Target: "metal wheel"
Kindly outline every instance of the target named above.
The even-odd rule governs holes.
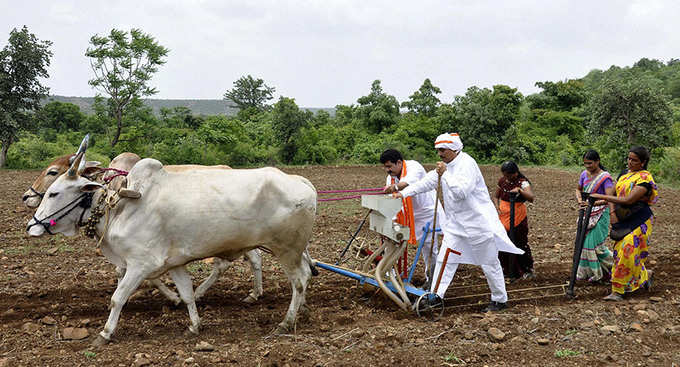
[[[426,318],[432,321],[437,321],[443,315],[444,309],[444,303],[443,299],[436,294],[432,293],[426,293],[421,295],[415,303],[415,309],[418,316]]]

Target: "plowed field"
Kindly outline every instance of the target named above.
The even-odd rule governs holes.
[[[145,283],[126,305],[111,343],[99,349],[90,348],[90,343],[106,322],[109,300],[116,286],[115,268],[97,253],[95,241],[84,236],[28,238],[24,229],[32,214],[19,199],[39,172],[0,170],[0,366],[28,366],[232,365],[323,366],[369,365],[458,366],[667,365],[680,362],[680,295],[677,288],[680,281],[680,225],[678,192],[661,186],[659,202],[653,209],[657,219],[650,242],[649,268],[655,269],[655,284],[651,292],[639,291],[614,305],[601,300],[609,291],[608,285],[577,284],[575,301],[561,296],[515,301],[527,293],[512,291],[508,309],[490,316],[479,313],[488,296],[452,301],[447,304],[465,306],[446,309],[440,321],[432,322],[402,311],[379,293],[359,286],[352,280],[324,270],[310,282],[307,295],[310,316],[298,322],[292,335],[270,336],[270,332],[281,321],[290,301],[290,284],[271,256],[264,254],[264,296],[250,306],[239,301],[247,295],[252,283],[248,263],[237,260],[198,304],[202,325],[200,337],[184,335],[189,323],[186,307],[176,307]],[[543,168],[527,168],[524,173],[531,179],[537,198],[529,207],[530,242],[536,263],[536,280],[515,282],[507,288],[513,290],[565,283],[569,277],[577,214],[573,191],[577,181],[577,173]],[[315,258],[333,263],[367,211],[355,200],[320,203],[310,254]],[[378,187],[385,183],[381,167],[312,167],[285,168],[284,171],[309,178],[318,190]],[[482,272],[473,266],[461,266],[447,297],[489,292]],[[211,271],[208,265],[198,262],[188,265],[197,283]],[[81,340],[65,340],[65,328],[85,328],[90,335]],[[500,175],[498,167],[481,167],[491,189]],[[376,237],[363,230],[358,241],[371,244]],[[196,345],[204,341],[213,346],[213,351],[196,351]],[[488,329],[496,328],[506,335],[495,341]],[[529,296],[546,296],[547,290],[529,292]],[[418,268],[416,280],[422,280],[422,269]]]

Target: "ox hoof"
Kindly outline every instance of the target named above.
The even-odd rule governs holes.
[[[197,327],[190,326],[186,331],[185,329],[184,336],[187,337],[194,337],[199,335],[199,328]]]
[[[306,321],[310,319],[311,312],[310,308],[305,305],[301,305],[298,311],[298,318],[297,316],[298,321]]]
[[[291,327],[282,323],[278,325],[277,326],[271,333],[273,335],[282,335],[290,333],[291,329]]]
[[[257,301],[257,297],[256,297],[251,294],[250,294],[243,299],[242,298],[242,302],[248,304],[252,304],[256,302]]]
[[[92,341],[91,345],[94,347],[102,347],[109,343],[111,341],[105,338],[100,335],[96,335],[98,336]]]

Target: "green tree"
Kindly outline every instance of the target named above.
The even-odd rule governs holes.
[[[432,84],[429,78],[424,80],[422,86],[410,96],[408,101],[403,102],[401,106],[406,108],[411,112],[429,117],[431,117],[435,115],[441,103],[437,95],[441,93],[441,89],[433,85]]]
[[[278,138],[281,143],[281,157],[284,163],[291,163],[295,157],[299,144],[295,141],[301,128],[307,126],[309,121],[312,117],[312,113],[308,111],[301,111],[296,104],[294,99],[285,97],[280,97],[279,101],[274,105],[272,113],[272,127]]]
[[[127,105],[142,96],[150,96],[157,93],[156,89],[148,85],[152,77],[157,71],[159,66],[165,63],[165,57],[169,50],[156,42],[152,36],[145,34],[140,29],[131,29],[129,33],[113,28],[108,36],[93,35],[90,40],[90,45],[85,54],[90,60],[95,77],[88,82],[95,89],[108,95],[110,99],[111,111],[116,123],[116,129],[111,140],[112,148],[118,143],[123,127],[123,116]]]
[[[161,120],[165,126],[176,128],[190,128],[194,129],[199,127],[202,124],[203,120],[200,116],[194,116],[190,108],[182,106],[177,106],[172,108],[166,108],[164,107],[160,109],[160,113]]]
[[[642,58],[633,65],[633,68],[639,68],[644,70],[655,71],[659,70],[660,69],[664,66],[664,63],[658,60],[654,59]]]
[[[517,89],[502,85],[495,85],[492,90],[486,88],[470,87],[464,96],[456,96],[452,106],[452,111],[447,109],[446,113],[451,116],[451,121],[443,126],[444,130],[460,133],[463,141],[468,150],[482,159],[490,159],[501,142],[506,130],[512,125],[518,114],[523,98]]]
[[[568,80],[564,82],[561,81],[555,82],[548,81],[535,83],[536,86],[543,90],[538,94],[527,97],[527,101],[530,105],[532,109],[547,109],[561,111],[570,111],[575,107],[582,106],[587,100],[587,93],[583,82],[579,80]]]
[[[78,130],[81,122],[85,119],[85,115],[80,111],[80,107],[72,103],[67,103],[56,101],[52,101],[43,106],[41,109],[36,112],[36,119],[41,128],[55,129],[58,132],[62,132],[68,130]]]
[[[369,131],[379,133],[385,129],[394,125],[400,116],[399,107],[399,103],[395,97],[387,94],[383,91],[380,80],[375,80],[372,84],[371,91],[367,96],[363,96],[358,99],[359,106],[356,111],[359,118]]]
[[[48,94],[49,89],[41,84],[39,78],[49,78],[47,68],[50,64],[52,53],[49,48],[53,44],[49,41],[41,41],[24,26],[20,31],[15,28],[10,33],[8,43],[0,53],[0,168],[4,167],[9,147],[16,139],[19,131],[26,128],[31,122],[30,112],[38,109],[41,98]]]
[[[591,117],[591,133],[595,136],[606,137],[606,144],[624,152],[633,144],[643,145],[651,149],[667,145],[671,139],[672,115],[667,96],[657,88],[653,80],[637,77],[631,74],[623,78],[613,78],[605,80],[593,98],[590,105]]]
[[[240,109],[239,113],[252,109],[256,111],[264,111],[270,107],[266,103],[272,99],[276,88],[267,86],[263,79],[256,79],[250,75],[247,75],[240,78],[233,83],[233,89],[229,90],[224,94],[224,98],[233,102]]]

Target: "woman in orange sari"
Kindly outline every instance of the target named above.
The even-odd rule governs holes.
[[[534,278],[533,259],[530,248],[528,244],[528,225],[526,201],[533,202],[534,198],[530,182],[520,171],[516,163],[512,161],[506,161],[501,167],[502,176],[499,180],[497,189],[494,197],[499,216],[506,230],[510,234],[510,195],[516,195],[515,206],[514,233],[510,238],[516,246],[524,251],[524,255],[516,255],[503,252],[499,252],[499,258],[505,275],[512,282],[520,278],[529,279]]]
[[[634,147],[629,150],[627,164],[628,170],[618,178],[615,189],[616,195],[591,194],[596,200],[605,200],[609,203],[611,211],[610,217],[612,225],[610,237],[616,241],[613,252],[614,262],[612,269],[612,293],[603,299],[611,301],[621,301],[626,292],[632,292],[640,288],[651,289],[653,277],[652,272],[645,267],[645,263],[648,256],[648,241],[652,231],[654,219],[650,206],[656,202],[658,197],[658,188],[647,168],[650,156],[648,150],[643,147]]]

